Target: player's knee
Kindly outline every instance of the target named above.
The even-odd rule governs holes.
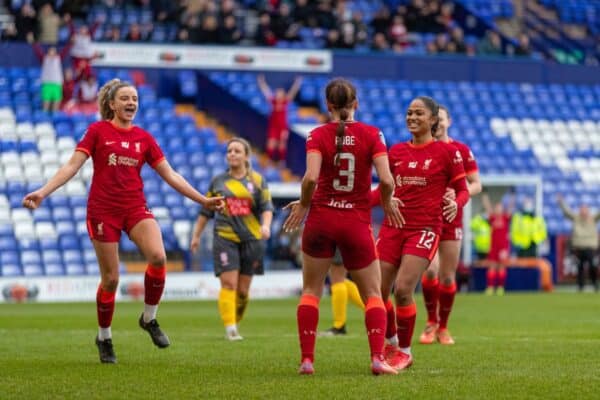
[[[441,279],[441,283],[443,286],[447,286],[447,287],[452,285],[453,283],[454,285],[455,279],[452,277],[447,276],[449,277],[444,277]]]
[[[115,274],[116,275],[109,275],[102,278],[102,286],[103,290],[110,292],[115,292],[117,289],[119,281],[119,277]]]
[[[166,263],[166,255],[162,252],[152,252],[149,256],[147,261],[150,266],[157,268],[163,267]]]
[[[431,269],[427,269],[425,273],[426,278],[429,280],[434,280],[436,277],[436,271],[435,271]]]

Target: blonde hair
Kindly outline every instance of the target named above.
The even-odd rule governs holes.
[[[114,111],[110,107],[110,102],[114,100],[117,92],[120,88],[127,87],[133,87],[133,85],[128,82],[117,79],[112,79],[103,85],[99,91],[98,98],[98,105],[100,114],[102,120],[112,120],[114,117]]]
[[[240,137],[234,137],[227,142],[227,150],[230,144],[236,142],[241,144],[244,148],[246,155],[249,158],[245,161],[246,173],[246,177],[254,183],[252,166],[250,160],[252,153],[250,144],[247,140]]]

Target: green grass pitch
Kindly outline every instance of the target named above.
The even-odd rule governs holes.
[[[452,347],[413,345],[415,366],[399,375],[374,377],[370,374],[368,350],[361,313],[350,305],[347,337],[318,337],[314,376],[297,376],[299,354],[295,318],[296,299],[251,301],[246,317],[241,326],[242,342],[225,342],[215,302],[165,302],[159,309],[159,321],[172,340],[168,349],[155,349],[148,335],[137,326],[142,303],[117,303],[113,327],[113,339],[118,359],[118,365],[100,365],[94,342],[96,332],[95,305],[91,303],[61,304],[0,304],[0,399],[327,399],[587,399],[598,398],[600,379],[600,296],[592,294],[554,293],[550,294],[510,294],[503,297],[488,297],[474,294],[458,295],[450,327],[458,344]],[[325,297],[321,304],[320,330],[328,328],[332,322],[329,299]],[[415,335],[415,341],[423,327],[425,311],[418,296],[419,313]]]

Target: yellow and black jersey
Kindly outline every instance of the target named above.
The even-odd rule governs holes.
[[[250,240],[261,240],[260,225],[260,216],[265,211],[273,211],[273,204],[266,180],[258,173],[253,171],[250,176],[239,179],[234,178],[227,172],[218,175],[213,178],[207,194],[208,197],[223,196],[225,200],[225,209],[221,212],[216,213],[204,208],[199,212],[208,218],[215,218],[214,230],[216,235],[228,240],[238,243]]]

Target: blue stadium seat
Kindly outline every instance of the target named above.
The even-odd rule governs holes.
[[[0,276],[9,277],[15,276],[19,276],[23,274],[20,264],[16,263],[8,264],[10,263],[3,263],[1,264],[0,265]]]
[[[82,264],[66,264],[65,267],[65,274],[71,276],[84,275],[86,274],[86,270],[84,265]]]

